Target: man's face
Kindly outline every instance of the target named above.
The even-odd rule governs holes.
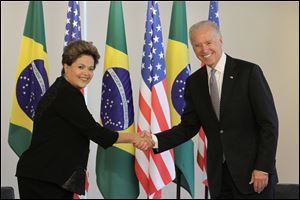
[[[193,47],[193,49],[198,59],[201,60],[202,64],[208,65],[209,66],[213,68],[215,67],[221,56],[222,52],[222,45],[223,43],[222,38],[216,31],[213,27],[209,26],[202,26],[195,30],[191,33],[191,43]]]

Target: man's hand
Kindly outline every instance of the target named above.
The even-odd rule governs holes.
[[[150,148],[154,146],[154,141],[152,140],[151,133],[147,131],[142,131],[142,132],[135,134],[134,140],[133,141],[133,145],[137,148],[144,151],[149,149]]]
[[[264,188],[268,185],[268,173],[258,170],[253,170],[251,180],[249,183],[249,184],[253,184],[254,191],[258,193],[262,192]]]

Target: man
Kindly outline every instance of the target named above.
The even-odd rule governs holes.
[[[190,29],[190,38],[193,49],[197,57],[205,65],[190,76],[186,81],[185,96],[186,106],[181,118],[181,123],[169,130],[151,136],[155,142],[154,151],[158,153],[169,149],[181,144],[196,135],[202,125],[208,141],[207,158],[207,174],[210,193],[212,198],[274,198],[274,188],[278,180],[275,163],[278,133],[278,119],[271,91],[261,69],[258,65],[231,57],[225,54],[222,49],[223,40],[219,29],[212,21],[203,21],[193,25]]]

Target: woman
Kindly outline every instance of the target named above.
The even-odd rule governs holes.
[[[94,70],[100,56],[95,46],[88,42],[80,40],[71,43],[65,47],[62,57],[62,63],[63,65],[62,74],[46,92],[40,101],[37,107],[34,119],[32,140],[29,149],[22,154],[18,163],[16,175],[18,179],[20,198],[73,198],[73,193],[84,194],[85,172],[87,166],[89,151],[90,139],[104,148],[111,147],[114,143],[134,143],[138,147],[145,150],[150,139],[143,138],[139,137],[135,134],[121,134],[107,129],[99,125],[93,118],[89,112],[85,103],[84,98],[80,91],[83,88],[89,83],[93,76]]]

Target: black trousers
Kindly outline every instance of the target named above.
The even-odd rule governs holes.
[[[60,186],[53,183],[42,181],[34,179],[22,177],[18,177],[18,185],[19,189],[20,199],[73,199],[73,195],[74,193],[63,189]]]
[[[270,177],[269,176],[269,181],[267,187],[259,194],[255,192],[251,194],[244,194],[240,193],[238,189],[235,185],[232,178],[227,166],[226,161],[223,163],[222,180],[222,187],[220,195],[215,199],[275,199],[275,186],[272,182]]]

